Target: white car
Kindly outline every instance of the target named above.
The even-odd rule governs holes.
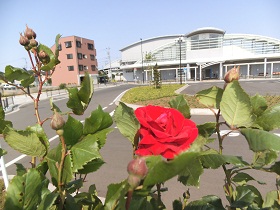
[[[15,86],[7,84],[2,84],[1,87],[2,89],[7,90],[14,90],[17,88]]]

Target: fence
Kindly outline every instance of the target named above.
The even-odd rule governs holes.
[[[9,106],[14,105],[14,101],[13,96],[9,97],[2,98],[2,94],[0,92],[0,99],[1,103],[0,101],[1,104],[0,105],[4,108],[2,109],[7,109]]]

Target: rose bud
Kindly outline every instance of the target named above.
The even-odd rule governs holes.
[[[36,33],[30,28],[26,25],[26,29],[24,33],[24,34],[29,40],[33,38],[35,39],[36,37]]]
[[[40,60],[43,64],[46,64],[50,62],[50,58],[48,54],[42,50],[38,53],[38,56]]]
[[[127,165],[127,170],[130,175],[136,176],[140,178],[141,179],[143,179],[146,175],[148,172],[148,170],[145,159],[143,158],[136,158],[129,162],[128,167]]]
[[[23,47],[28,51],[32,49],[32,46],[29,44]]]
[[[37,47],[38,46],[38,42],[33,38],[31,39],[30,40],[30,45],[33,47]]]
[[[20,33],[20,38],[19,43],[23,46],[28,46],[29,42],[28,38],[22,35],[22,33]]]
[[[238,68],[235,67],[228,71],[225,76],[224,79],[225,82],[228,83],[232,82],[234,80],[239,80],[239,72],[240,66],[236,67]]]
[[[62,116],[61,116],[55,109],[54,114],[51,121],[51,128],[55,130],[59,130],[62,129],[65,123],[65,122]]]
[[[127,179],[127,181],[132,189],[134,189],[140,185],[141,179],[140,177],[130,174]]]

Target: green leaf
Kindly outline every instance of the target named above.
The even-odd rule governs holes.
[[[184,117],[189,119],[190,117],[191,119],[190,108],[187,101],[186,100],[183,96],[184,95],[179,95],[174,99],[172,99],[169,103],[170,107],[176,109],[181,112],[184,116]]]
[[[255,129],[251,129],[247,128],[249,129],[241,129],[241,133],[246,139],[248,143],[251,150],[255,152],[263,151],[267,150],[276,151],[280,151],[280,137],[274,134],[270,133],[266,131]]]
[[[134,146],[134,139],[137,133],[140,128],[140,126],[139,122],[136,117],[133,109],[129,107],[125,104],[121,102],[120,102],[118,107],[116,109],[113,116],[114,120],[116,123],[118,128],[122,135],[128,138]]]
[[[266,151],[255,152],[254,156],[253,167],[256,168],[261,168],[266,165],[268,165],[274,162],[278,157],[278,152],[269,150],[264,150]]]
[[[17,176],[22,176],[27,173],[27,169],[21,164],[19,163],[15,163],[16,166]]]
[[[264,208],[268,208],[271,207],[273,209],[280,209],[280,205],[278,201],[279,201],[279,192],[275,190],[276,191],[272,191],[268,192],[265,199],[262,207]]]
[[[54,193],[50,193],[45,196],[44,197],[38,207],[37,210],[42,210],[51,209],[51,206],[52,208],[54,204],[57,199],[57,198],[59,195],[59,193],[58,193],[52,192]]]
[[[69,95],[69,99],[67,103],[67,107],[71,109],[72,109],[73,113],[77,115],[82,115],[87,108],[89,103],[90,103],[94,90],[93,89],[93,83],[92,79],[88,73],[85,73],[84,79],[81,86],[81,88],[79,91],[76,87],[74,88],[70,88],[68,89]]]
[[[100,150],[105,144],[107,139],[107,135],[111,132],[114,131],[114,128],[106,128],[108,129],[104,129],[93,134],[97,139],[99,147]]]
[[[268,171],[270,172],[274,172],[279,175],[280,175],[280,161],[279,161],[277,162],[276,162],[270,167]]]
[[[84,77],[83,81],[81,85],[81,87],[78,93],[78,95],[82,102],[86,104],[89,104],[91,100],[92,96],[94,92],[93,81],[91,75],[90,77],[88,73],[86,73]]]
[[[83,124],[78,120],[77,120],[70,115],[68,115],[68,118],[63,128],[64,131],[63,134],[65,141],[66,145],[68,146],[72,146],[78,142],[82,136],[83,134]]]
[[[17,131],[10,127],[6,127],[4,131],[4,138],[7,143],[13,148],[18,151],[24,154],[36,157],[43,157],[45,156],[47,151],[45,143],[42,140],[43,137],[39,135],[39,138],[37,133],[31,130],[23,131]]]
[[[50,59],[49,63],[48,63],[41,67],[41,70],[45,71],[49,71],[53,69],[55,67],[56,63],[55,57],[51,49],[45,45],[41,44],[39,44],[37,48],[38,48],[38,52],[43,51],[48,54],[48,55],[50,58]]]
[[[26,87],[32,83],[34,82],[35,78],[33,74],[28,72],[23,69],[14,67],[10,65],[9,65],[5,67],[5,78],[10,82],[14,82],[14,80],[16,80],[21,81],[21,85],[24,87]]]
[[[78,170],[83,169],[83,166],[95,159],[101,159],[101,156],[99,152],[99,148],[96,136],[94,135],[88,134],[88,135],[84,137],[81,141],[74,145],[71,149],[71,153],[73,164],[73,172],[77,172]]]
[[[98,158],[94,159],[86,164],[87,165],[83,165],[83,169],[78,170],[78,173],[81,174],[88,174],[96,171],[105,163],[102,159]]]
[[[5,210],[11,210],[9,209],[18,210],[24,209],[26,210],[30,210],[37,209],[37,207],[41,200],[41,192],[43,184],[44,177],[42,177],[40,173],[35,169],[30,169],[27,173],[22,176],[15,176],[11,181],[7,190],[6,197],[6,199],[4,207]]]
[[[267,109],[257,118],[255,123],[262,127],[264,130],[269,131],[279,128],[280,128],[280,104],[279,104]]]
[[[28,126],[26,130],[28,131],[35,132],[37,136],[43,145],[45,146],[46,152],[47,153],[49,149],[50,145],[49,140],[43,128],[43,127],[38,124],[37,124],[33,126]]]
[[[197,125],[198,131],[199,129],[199,134],[206,138],[208,138],[213,134],[216,132],[216,123],[214,122],[209,122],[199,125]]]
[[[247,165],[249,164],[244,161],[243,161],[241,157],[226,155],[222,155],[217,152],[217,151],[210,149],[211,150],[204,151],[200,153],[199,158],[199,159],[204,167],[207,168],[217,169],[219,167],[224,164],[232,164],[238,166],[242,166]]]
[[[98,108],[92,112],[90,117],[85,119],[84,129],[83,133],[86,135],[87,134],[93,134],[97,132],[107,128],[111,126],[113,123],[111,116],[110,117],[109,113],[103,111],[101,106],[98,106]]]
[[[146,162],[149,172],[144,180],[143,185],[148,187],[156,184],[164,182],[179,174],[186,177],[182,182],[187,183],[187,179],[190,179],[190,184],[197,185],[197,181],[199,180],[199,176],[197,176],[201,174],[202,167],[196,158],[198,155],[198,153],[190,152],[185,152],[177,156],[172,160],[169,161],[163,160],[161,156],[150,156],[146,158]]]
[[[58,106],[57,106],[53,103],[53,99],[51,96],[50,100],[50,104],[51,108],[52,111],[56,110],[57,112],[61,113],[61,111]]]
[[[208,195],[203,197],[199,200],[190,202],[184,209],[185,210],[225,210],[225,209],[222,204],[222,202],[220,198],[214,195]]]
[[[252,111],[251,105],[250,98],[247,93],[245,93],[238,82],[239,81],[234,81],[228,84],[227,85],[225,91],[224,91],[220,105],[221,113],[223,117],[230,126],[236,126],[240,127],[242,126],[249,127],[252,123],[253,122]]]
[[[12,123],[13,122],[7,121],[0,119],[0,134],[3,134],[3,130],[4,131],[6,127],[12,127],[13,126]]]
[[[214,86],[212,87],[198,92],[195,96],[198,101],[202,104],[206,106],[211,108],[215,108],[219,109],[220,108],[220,104],[223,93],[223,89],[220,88],[216,86]]]
[[[235,195],[236,193],[235,197],[236,197],[234,202],[232,202],[231,207],[238,208],[243,208],[248,206],[252,204],[255,198],[255,194],[246,186],[237,186],[236,188]]]
[[[57,181],[58,175],[58,167],[60,163],[61,159],[61,152],[62,148],[60,143],[57,147],[51,150],[50,151],[47,155],[46,158],[51,176],[51,178],[53,185],[57,187],[58,185],[58,179]],[[72,164],[71,161],[70,155],[66,155],[64,161],[62,173],[62,182],[66,184],[67,183],[73,178]]]
[[[241,173],[237,173],[232,179],[232,181],[240,185],[244,185],[245,184],[249,181],[255,180],[253,177],[246,173],[240,172]]]
[[[108,187],[107,193],[105,201],[105,206],[104,210],[109,210],[116,209],[117,205],[118,207],[118,209],[125,209],[125,198],[124,198],[128,190],[129,186],[126,180],[122,182],[117,184],[110,184]]]
[[[244,185],[244,188],[246,188],[250,190],[254,193],[254,203],[255,203],[259,206],[257,207],[261,207],[263,205],[263,201],[261,193],[259,191],[255,186],[251,185]]]
[[[257,116],[259,116],[266,110],[268,106],[267,105],[266,99],[262,96],[257,94],[255,96],[251,97],[251,101],[252,109],[253,113]]]

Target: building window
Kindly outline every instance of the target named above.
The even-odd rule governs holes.
[[[67,48],[71,48],[72,46],[72,45],[71,41],[67,41],[69,42],[65,42],[65,47]]]
[[[67,54],[67,59],[73,59],[73,54]]]
[[[88,43],[88,48],[89,50],[93,50],[94,48],[93,44]]]
[[[58,50],[61,51],[62,49],[62,47],[60,43],[58,46]]]
[[[87,55],[83,54],[83,58],[86,59],[87,57]]]
[[[85,70],[88,70],[88,66],[83,66],[84,71]]]
[[[79,65],[79,67],[78,65],[79,71],[83,71],[83,65]]]
[[[96,66],[95,65],[91,65],[91,70],[94,71],[96,70]]]
[[[95,56],[92,54],[91,53],[90,58],[91,60],[95,60]]]
[[[81,48],[81,42],[76,40],[76,46],[79,48]]]
[[[68,71],[74,71],[74,66],[68,66]]]
[[[77,55],[78,59],[82,59],[83,57],[82,53],[77,53]]]

